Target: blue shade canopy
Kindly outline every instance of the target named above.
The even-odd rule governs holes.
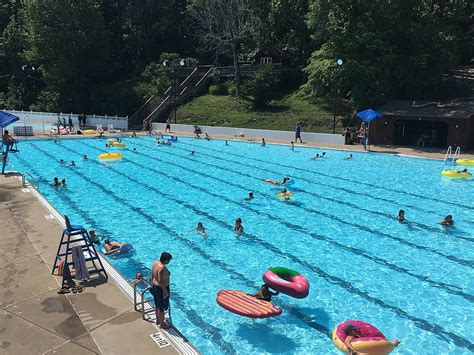
[[[4,128],[13,123],[19,120],[19,117],[13,115],[9,113],[4,111],[0,111],[0,127],[3,128]]]
[[[384,115],[379,112],[375,111],[371,109],[368,109],[357,113],[357,115],[361,121],[368,122],[369,122],[375,119],[379,118],[383,116]]]

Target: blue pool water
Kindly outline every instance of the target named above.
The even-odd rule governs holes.
[[[106,141],[98,139],[62,140],[59,144],[49,140],[31,140],[20,143],[21,152],[12,157],[10,162],[16,170],[27,171],[40,180],[40,191],[60,212],[69,216],[73,223],[95,228],[100,234],[133,244],[135,252],[131,257],[110,260],[128,279],[138,271],[147,271],[163,250],[171,253],[172,307],[173,322],[203,354],[240,353],[323,354],[338,353],[330,339],[330,331],[339,323],[349,319],[361,319],[376,325],[390,339],[397,337],[403,341],[395,354],[426,354],[435,353],[468,354],[474,350],[473,315],[473,264],[474,182],[466,180],[451,180],[441,177],[442,161],[396,157],[379,154],[353,153],[354,160],[344,160],[347,152],[327,150],[326,157],[314,161],[309,158],[322,150],[298,148],[295,153],[283,146],[231,142],[226,147],[223,142],[180,138],[180,142],[169,147],[157,146],[152,138],[124,139],[127,146],[121,161],[103,163],[96,156],[105,151]],[[219,289],[235,289],[255,293],[262,283],[261,275],[271,266],[285,266],[298,271],[307,277],[311,285],[310,296],[304,299],[296,299],[283,295],[274,298],[274,303],[283,308],[282,316],[260,320],[253,320],[232,314],[217,305],[215,298]],[[294,177],[294,199],[287,203],[274,195],[278,190],[257,178],[280,179],[285,176]],[[67,179],[68,189],[57,189],[47,185],[54,176]],[[194,232],[188,232],[201,220],[210,231],[206,239]],[[448,213],[454,216],[455,226],[447,229],[436,223]],[[242,218],[246,234],[238,236],[233,232],[234,219]],[[398,223],[395,218],[399,209],[405,209],[408,223]],[[58,165],[59,158],[79,162],[76,167]],[[257,197],[252,201],[240,202],[251,190]],[[91,160],[80,160],[85,153]]]

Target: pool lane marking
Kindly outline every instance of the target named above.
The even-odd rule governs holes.
[[[201,255],[207,260],[211,260],[216,265],[218,265],[226,271],[235,275],[242,279],[249,288],[256,289],[262,286],[248,279],[242,274],[234,270],[231,266],[220,260],[212,258],[210,254],[201,249],[194,243],[185,238],[170,228],[163,224],[155,221],[154,217],[150,215],[144,210],[138,207],[132,205],[122,198],[118,196],[111,190],[110,190],[105,186],[89,178],[75,169],[69,169],[74,173],[82,178],[86,181],[104,191],[118,201],[140,216],[145,218],[152,224],[161,229],[166,231],[177,239],[181,240],[185,244],[186,244]],[[319,324],[313,321],[308,321],[308,316],[298,310],[284,304],[282,305],[288,312],[300,320],[308,326],[316,330],[329,338],[331,335],[330,331],[322,325]],[[128,177],[126,174],[116,170],[109,166],[109,168],[117,174],[122,176],[128,180],[145,187],[149,188],[162,195],[166,195],[166,193],[156,190],[151,186]],[[30,143],[33,147],[52,159],[57,160],[53,155],[34,145],[34,143]],[[61,145],[62,148],[79,155],[79,153],[71,149]],[[89,160],[95,163],[100,165],[99,161],[93,160]],[[232,230],[232,226],[226,225]],[[95,149],[100,150],[100,149],[93,147]],[[88,145],[82,142],[82,144]]]
[[[359,206],[346,201],[342,201],[321,195],[316,192],[296,189],[295,190],[309,195],[316,196],[322,199],[368,212],[374,214],[386,217],[394,221],[394,217],[390,214],[378,211],[373,211]],[[396,205],[398,209],[401,204],[393,200],[383,198],[365,194],[342,187],[336,187],[333,185],[322,183],[319,180],[317,183],[320,185],[347,192],[347,193],[356,194],[378,201],[384,201]],[[406,223],[407,227],[415,226],[420,229],[439,234],[445,238],[446,234],[436,228],[431,227],[418,222],[411,221]],[[233,163],[251,168],[256,168],[262,171],[265,171],[272,174],[278,174],[282,175],[283,173],[272,170],[259,166],[247,164],[236,161],[230,161]],[[474,239],[453,234],[448,234],[452,237],[474,243]],[[231,171],[237,174],[251,178],[256,179],[255,177],[226,167],[225,170]],[[227,163],[228,161],[213,155],[204,153],[198,154],[210,157],[216,160],[223,161]],[[428,210],[417,206],[417,209],[426,213],[432,214],[435,211]],[[313,184],[315,183],[307,178],[299,178],[297,179]],[[202,162],[200,163],[205,164],[223,169],[222,167],[208,163]],[[175,147],[176,149],[189,153],[189,151],[182,148]],[[151,143],[150,141],[140,137],[140,140]],[[151,148],[142,144],[135,144],[150,149]]]
[[[228,152],[221,151],[211,148],[200,145],[193,145],[189,143],[184,142],[179,144],[183,144],[191,146],[194,148],[197,147],[216,152],[231,155],[240,158],[245,158],[250,160],[254,160],[258,162],[274,165],[281,167],[289,168],[314,174],[324,176],[329,178],[336,179],[360,185],[364,185],[368,187],[381,189],[420,198],[423,199],[430,200],[454,206],[459,207],[459,203],[444,200],[425,196],[401,190],[399,190],[361,181],[357,181],[345,178],[339,176],[335,176],[320,172],[314,171],[307,169],[295,167],[294,166],[271,162],[251,157]],[[474,207],[472,206],[463,205],[463,207],[469,209],[474,210]],[[146,139],[141,137],[138,139]]]
[[[372,296],[366,291],[361,290],[353,286],[350,282],[331,275],[318,267],[310,264],[291,254],[282,251],[275,246],[253,235],[245,233],[243,235],[256,242],[278,255],[285,257],[295,262],[312,271],[327,281],[343,288],[381,307],[392,311],[401,317],[410,320],[419,328],[432,333],[445,341],[445,337],[450,338],[455,345],[474,351],[474,344],[468,340],[450,331],[445,329],[441,325],[431,323],[421,318],[412,315],[400,308],[386,303],[383,301]],[[170,195],[158,190],[152,186],[142,182],[133,179],[121,172],[109,167],[113,171],[131,181],[146,187],[190,209],[196,214],[205,217],[226,228],[232,232],[233,226],[225,222],[218,219],[204,211],[198,209],[184,201],[181,202]],[[87,144],[83,142],[78,142],[94,149],[101,151],[100,149]],[[92,184],[104,186],[93,181],[86,177],[83,178],[90,180]],[[123,200],[110,191],[111,194],[120,201]],[[76,154],[80,154],[71,149],[64,148]],[[125,160],[133,164],[134,162],[125,158]],[[153,224],[154,221],[152,217],[148,216]],[[121,203],[129,204],[126,201]],[[146,215],[146,211],[141,213]],[[96,160],[95,163],[100,164]],[[132,206],[128,208],[136,208]]]
[[[414,248],[434,253],[458,264],[472,268],[474,267],[474,262],[472,261],[463,259],[453,255],[445,254],[429,247],[420,245],[399,237],[393,236],[390,234],[375,230],[372,229],[366,226],[346,221],[334,215],[321,211],[306,207],[301,204],[291,204],[292,207],[302,209],[307,212],[318,216],[322,216],[356,228],[369,233],[377,237],[379,236],[383,236]],[[238,174],[252,178],[255,178],[250,175],[235,171],[230,168],[229,169],[207,162],[200,162],[201,164],[206,165],[213,166],[222,170],[229,170]],[[167,164],[177,164],[176,162],[170,163],[162,160],[156,157],[148,156],[147,154],[147,158]],[[220,180],[225,183],[246,190],[247,186],[240,185],[223,180]],[[163,175],[163,172],[142,165],[141,168],[149,169]],[[193,163],[197,161],[177,154],[173,154],[181,158],[192,161]],[[257,191],[263,196],[274,198],[274,197],[258,190]],[[141,146],[148,149],[153,150],[153,148],[142,145]],[[219,180],[219,179],[213,176],[207,175],[208,177]],[[206,173],[196,171],[202,175],[206,175]],[[183,169],[192,171],[193,170],[187,167]],[[140,166],[137,162],[128,161]],[[281,203],[286,203],[283,201],[277,200]],[[178,178],[172,177],[175,181]],[[172,155],[172,153],[167,152],[167,154]],[[187,180],[186,184],[190,184]],[[137,154],[141,154],[138,151]],[[220,198],[224,198],[221,195]]]
[[[322,235],[310,231],[298,225],[292,224],[269,214],[263,211],[260,211],[249,206],[213,193],[198,186],[175,177],[172,177],[158,170],[144,166],[136,162],[131,163],[158,174],[175,180],[192,187],[199,191],[203,191],[218,199],[222,199],[227,202],[231,203],[260,215],[265,215],[270,219],[287,227],[298,231],[307,235],[316,240],[321,240],[358,255],[366,258],[374,262],[385,266],[394,271],[411,276],[429,284],[434,287],[440,288],[448,292],[466,299],[471,302],[474,301],[474,296],[460,291],[462,288],[458,286],[442,282],[432,280],[425,276],[416,274],[404,268],[376,256],[367,253],[360,249],[342,244]],[[202,173],[203,175],[218,181],[224,182],[232,186],[242,187],[233,183],[229,183],[224,180]],[[194,170],[183,167],[175,162],[173,164],[187,171],[192,171],[201,173]],[[150,158],[150,157],[141,153],[137,153],[140,155]],[[167,163],[159,159],[154,159],[165,163]],[[268,196],[272,198],[275,196]]]

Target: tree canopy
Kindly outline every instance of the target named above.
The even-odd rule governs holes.
[[[306,77],[301,83],[305,92],[312,97],[331,97],[336,79],[341,96],[356,108],[379,104],[391,99],[415,99],[440,97],[450,94],[445,85],[453,68],[471,64],[474,49],[473,2],[466,0],[246,0],[82,0],[2,0],[0,4],[0,106],[11,109],[51,110],[131,115],[147,95],[160,94],[168,83],[167,71],[160,67],[160,56],[173,53],[182,58],[194,57],[202,64],[216,63],[236,66],[236,87],[240,91],[239,61],[255,61],[255,54],[266,48],[277,48],[285,57],[288,65],[305,73]],[[262,82],[263,71],[257,71],[257,77],[248,79],[247,90]],[[336,69],[337,58],[343,59],[343,65]]]

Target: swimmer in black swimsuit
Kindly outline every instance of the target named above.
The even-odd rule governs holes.
[[[235,221],[234,231],[237,233],[243,233],[244,231],[244,227],[242,226],[242,222],[241,218],[237,218]]]
[[[269,290],[269,285],[267,284],[263,284],[261,287],[260,291],[250,295],[258,299],[266,301],[271,302],[272,298],[272,296],[275,296],[279,294],[279,291],[273,292]]]

